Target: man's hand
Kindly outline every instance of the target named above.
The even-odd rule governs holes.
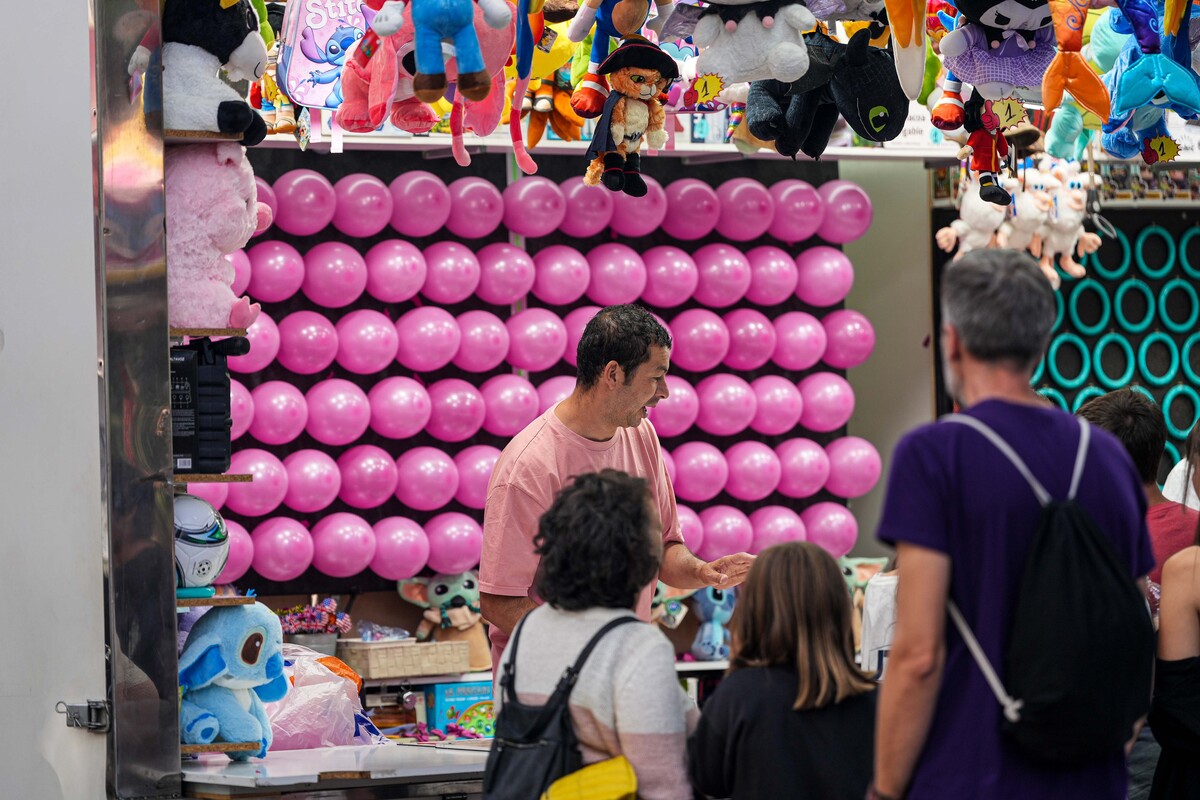
[[[714,561],[703,564],[699,571],[699,577],[705,586],[710,586],[721,589],[730,589],[742,583],[745,579],[756,557],[744,552],[725,556]]]

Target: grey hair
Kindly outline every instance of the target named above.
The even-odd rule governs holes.
[[[1023,252],[1009,249],[972,250],[949,265],[942,276],[941,297],[943,322],[956,330],[964,348],[974,357],[984,362],[1005,363],[1019,371],[1031,371],[1045,352],[1056,315],[1054,291],[1032,257]]]

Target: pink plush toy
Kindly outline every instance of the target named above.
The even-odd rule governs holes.
[[[245,298],[236,298],[231,288],[235,271],[227,256],[245,245],[252,234],[267,229],[273,217],[268,206],[258,202],[253,171],[240,144],[226,142],[217,144],[178,146],[166,148],[165,165],[169,323],[171,327],[200,328],[247,328],[256,320],[260,307]]]

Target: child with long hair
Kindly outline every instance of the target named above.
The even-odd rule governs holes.
[[[862,800],[872,777],[876,683],[855,665],[850,596],[835,560],[814,543],[793,542],[768,548],[757,558],[740,593],[731,623],[730,671],[704,707],[700,723],[689,743],[690,776],[697,791],[709,797],[745,800],[804,798]]]

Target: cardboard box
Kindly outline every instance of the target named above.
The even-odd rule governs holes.
[[[489,681],[438,683],[425,688],[427,722],[429,726],[444,730],[448,724],[459,724],[485,736],[493,736],[493,684]]]

